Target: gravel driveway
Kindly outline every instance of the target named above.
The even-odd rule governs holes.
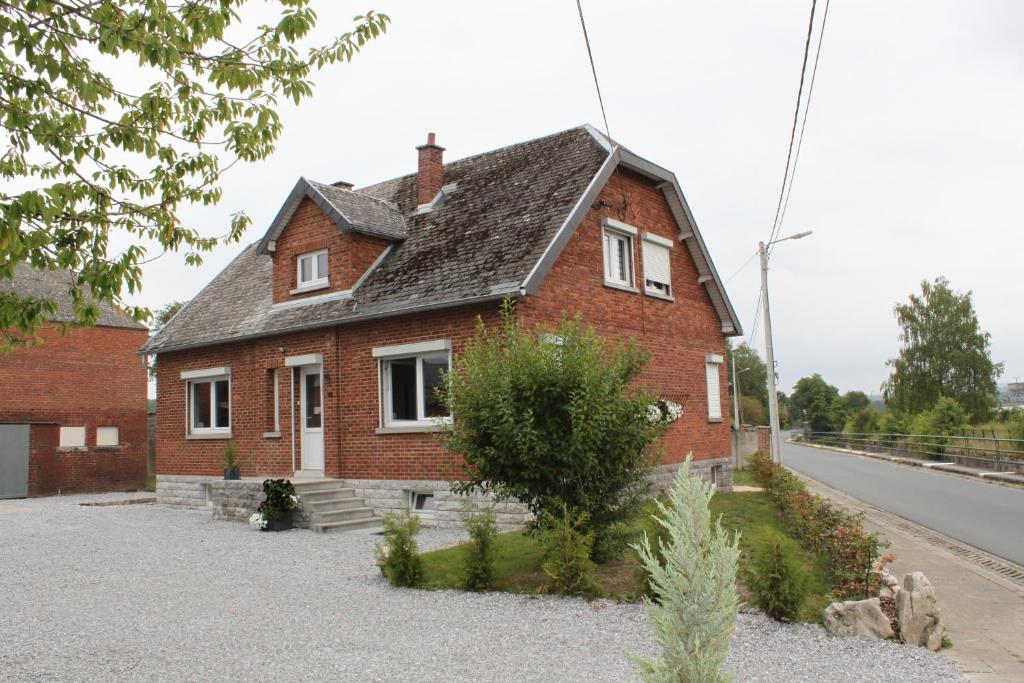
[[[401,590],[387,586],[372,563],[373,536],[356,534],[315,534],[301,529],[277,534],[255,532],[238,523],[213,521],[207,512],[176,511],[147,505],[82,507],[78,503],[119,497],[87,496],[0,502],[0,680],[237,680],[244,679],[378,681],[634,681],[623,650],[653,652],[642,607],[611,602]],[[948,660],[920,649],[855,639],[829,639],[814,625],[782,626],[754,613],[740,615],[729,663],[742,681],[937,681],[962,680]],[[458,539],[451,531],[423,530],[420,544],[425,548],[444,546]]]

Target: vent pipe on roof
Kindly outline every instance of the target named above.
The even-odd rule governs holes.
[[[427,143],[416,148],[418,152],[418,169],[416,181],[417,195],[417,205],[429,204],[441,189],[443,184],[443,153],[445,148],[438,146],[435,142],[435,133],[431,132],[428,135]]]

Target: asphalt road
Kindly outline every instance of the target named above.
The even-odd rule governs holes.
[[[987,483],[948,474],[891,464],[883,461],[783,442],[783,464],[799,472],[861,500],[1000,557],[1024,565],[1024,489]]]

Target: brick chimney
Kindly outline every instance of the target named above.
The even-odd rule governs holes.
[[[440,190],[443,184],[443,153],[445,148],[438,146],[435,142],[435,133],[429,132],[426,144],[418,147],[418,170],[416,182],[417,190],[417,205],[429,204]]]

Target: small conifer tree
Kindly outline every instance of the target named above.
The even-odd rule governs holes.
[[[667,541],[659,541],[660,548],[652,548],[646,533],[642,542],[633,546],[650,578],[650,585],[656,599],[644,598],[651,630],[663,650],[659,660],[629,655],[646,682],[673,683],[711,683],[728,679],[720,671],[728,651],[729,640],[739,606],[736,584],[737,565],[739,556],[738,536],[728,537],[719,520],[711,524],[709,504],[714,492],[714,486],[690,475],[691,456],[678,471],[674,484],[667,493],[668,503],[657,501],[658,513],[654,519],[667,530]]]

